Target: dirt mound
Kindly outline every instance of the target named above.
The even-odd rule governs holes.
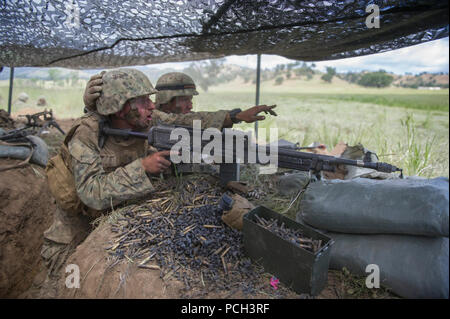
[[[18,168],[0,172],[0,298],[15,298],[29,288],[41,265],[40,251],[43,239],[43,231],[50,226],[53,212],[55,208],[54,200],[49,193],[44,169],[36,165],[28,165],[23,168]],[[0,165],[7,166],[22,162],[20,160],[0,159]]]
[[[65,269],[61,269],[61,275],[58,285],[58,294],[54,297],[67,298],[177,298],[181,295],[177,292],[181,287],[182,283],[166,283],[160,278],[158,270],[151,270],[138,268],[135,264],[123,261],[112,267],[112,260],[105,249],[105,245],[111,237],[110,225],[105,224],[91,233],[89,237],[85,240],[67,260],[66,265],[74,264],[79,266],[80,272],[80,289],[70,289],[65,287],[66,276]]]
[[[116,264],[105,250],[107,243],[114,235],[110,230],[110,225],[105,223],[94,231],[76,250],[67,260],[66,265],[74,264],[79,266],[80,272],[80,288],[67,288],[65,282],[70,274],[65,272],[65,266],[61,270],[56,293],[49,291],[55,288],[41,288],[40,297],[75,298],[125,298],[174,299],[183,298],[185,294],[183,291],[184,283],[172,277],[162,279],[160,275],[160,270],[138,268],[137,264],[124,259]],[[213,291],[197,296],[203,298],[250,298],[245,296],[240,291],[233,293],[224,291],[220,292]],[[259,294],[253,294],[251,298],[267,298],[267,295]]]
[[[175,299],[184,298],[185,294],[183,290],[184,283],[172,277],[165,280],[160,277],[160,271],[156,269],[146,269],[138,268],[136,263],[123,260],[115,265],[106,249],[107,244],[114,235],[110,230],[110,225],[105,223],[92,232],[90,236],[83,242],[69,258],[60,273],[60,278],[58,282],[50,283],[40,289],[39,295],[32,298],[115,298],[138,299],[144,298],[155,299]],[[345,287],[338,279],[335,271],[329,271],[328,285],[317,298],[324,299],[346,298]],[[207,294],[199,294],[198,298],[212,298],[217,299],[232,298],[271,298],[266,294],[259,293],[243,295],[242,291],[230,292],[220,292],[212,291]],[[78,265],[80,270],[80,288],[67,288],[65,284],[70,273],[65,273],[65,267],[71,264]],[[299,296],[293,292],[288,298],[302,298],[305,296]],[[269,278],[265,278],[269,284]]]
[[[14,121],[9,114],[5,110],[1,109],[0,110],[0,127],[8,130],[10,129],[14,129],[15,127]]]

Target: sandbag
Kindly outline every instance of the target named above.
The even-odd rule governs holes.
[[[27,136],[27,138],[32,144],[34,149],[33,154],[30,160],[31,163],[34,163],[44,167],[47,165],[48,157],[48,147],[46,143],[40,138],[36,136]],[[32,148],[25,146],[0,145],[0,158],[7,158],[20,159],[24,160],[28,158]]]
[[[316,228],[343,233],[376,234],[404,234],[440,237],[449,237],[449,185],[448,178],[443,178],[431,179],[417,179],[377,180],[359,178],[352,180],[336,180],[311,183],[305,192],[297,218]]]
[[[26,137],[34,144],[34,151],[33,155],[31,159],[31,162],[35,163],[44,167],[47,165],[49,154],[48,150],[48,146],[45,141],[40,138],[41,137],[31,135],[31,136]]]
[[[366,267],[370,264],[378,265],[380,272],[380,284],[391,288],[394,293],[405,298],[449,298],[449,241],[447,237],[436,238],[420,236],[394,235],[362,235],[330,233],[326,233],[336,241],[331,250],[330,268],[340,270],[345,266],[351,273],[367,276]]]
[[[307,186],[311,178],[307,172],[295,172],[278,177],[278,182],[277,189],[279,194],[285,196],[290,196],[295,195],[306,186]]]

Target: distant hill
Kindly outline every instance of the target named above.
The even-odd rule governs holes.
[[[65,79],[69,78],[72,72],[77,72],[79,79],[89,79],[91,75],[92,75],[100,71],[95,70],[74,70],[62,68],[46,68],[24,67],[19,68],[14,68],[14,78],[46,80],[50,80],[49,74],[49,70],[56,69],[58,70],[61,77],[61,79]],[[9,68],[5,67],[0,74],[0,80],[9,80],[10,72]]]
[[[225,64],[223,59],[195,62],[192,63],[181,71],[190,75],[202,90],[207,91],[208,87],[228,83],[240,78],[244,83],[255,84],[255,70],[250,68],[229,64]],[[281,85],[287,81],[291,82],[293,80],[300,79],[308,81],[320,75],[322,80],[324,73],[315,68],[315,64],[298,61],[294,63],[284,64],[277,65],[275,68],[261,70],[261,82],[273,82],[278,85]],[[74,77],[80,79],[87,80],[93,75],[105,69],[74,70],[62,68],[44,68],[22,67],[15,69],[14,77],[18,79],[45,80],[51,80],[51,73],[57,74],[57,80],[65,80]],[[444,73],[434,74],[428,73],[399,75],[391,73],[387,73],[394,78],[392,85],[395,86],[412,88],[427,87],[434,87],[449,88],[449,75]],[[155,85],[158,78],[164,73],[177,71],[175,69],[169,68],[160,69],[152,66],[133,66],[148,76],[151,82]],[[334,68],[330,68],[334,73],[331,83],[342,80],[351,83],[358,84],[359,79],[369,71],[341,73],[335,73]],[[5,67],[0,74],[0,80],[8,80],[10,69]]]
[[[393,83],[393,85],[397,86],[414,88],[423,87],[436,87],[449,88],[449,74],[438,74],[422,73],[417,75],[409,75],[397,76]]]
[[[58,70],[58,79],[63,80],[70,78],[72,73],[76,73],[79,79],[83,79],[87,80],[93,75],[98,73],[105,69],[74,70],[70,69],[60,68],[46,68],[24,67],[14,69],[14,78],[23,79],[27,79],[50,80],[49,70]],[[165,73],[174,71],[174,69],[159,69],[146,66],[137,66],[133,68],[139,69],[149,77],[152,82],[156,82],[159,76]],[[0,74],[0,80],[9,80],[10,72],[9,68],[5,67],[3,71]]]

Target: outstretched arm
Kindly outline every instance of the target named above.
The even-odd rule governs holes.
[[[267,114],[271,113],[269,114],[276,116],[278,115],[272,110],[272,109],[276,107],[276,105],[266,106],[268,105],[258,105],[260,106],[255,106],[248,109],[244,111],[242,111],[236,114],[235,118],[238,122],[243,121],[247,123],[252,123],[259,120],[264,120],[266,116],[261,116],[257,114],[264,112]],[[233,123],[233,120],[229,114],[225,120],[223,128],[224,127],[232,127]]]

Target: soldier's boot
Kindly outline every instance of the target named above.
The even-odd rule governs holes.
[[[58,207],[54,213],[54,217],[53,224],[44,233],[44,241],[41,252],[41,256],[47,269],[49,274],[56,273],[76,247],[79,244],[86,238],[90,231],[90,218],[79,213],[72,214],[63,210]]]

